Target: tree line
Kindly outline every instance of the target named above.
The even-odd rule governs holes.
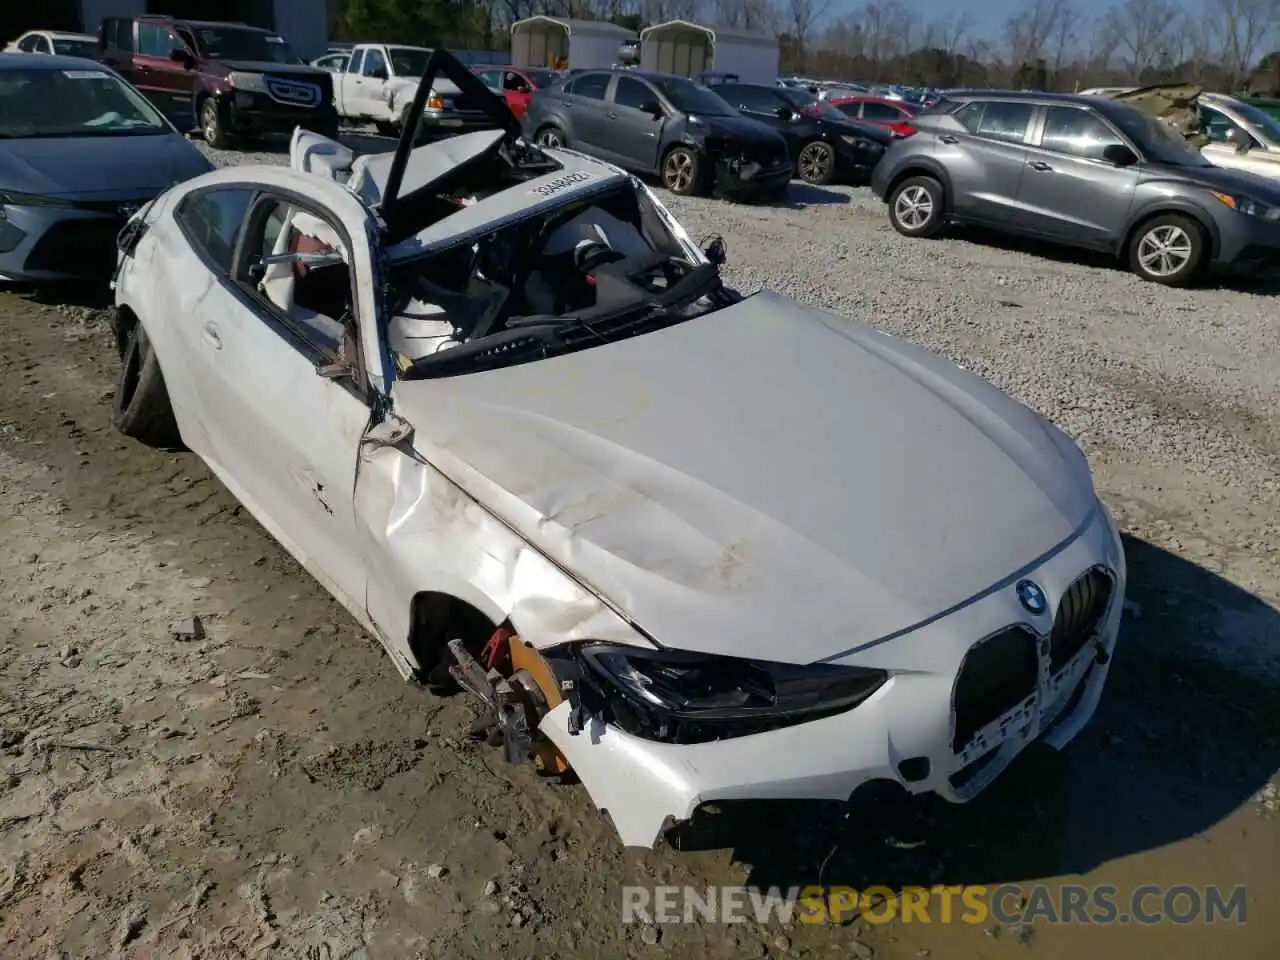
[[[832,78],[942,87],[987,85],[1050,90],[1070,90],[1102,85],[1192,82],[1217,90],[1280,95],[1280,0],[1118,0],[1099,14],[1087,15],[1077,0],[1026,0],[999,27],[983,26],[966,10],[926,15],[909,0],[872,0],[838,15],[833,0],[328,0],[333,37],[350,40],[376,39],[498,51],[509,46],[509,23],[535,14],[610,21],[637,31],[647,25],[677,18],[777,36],[784,72]]]

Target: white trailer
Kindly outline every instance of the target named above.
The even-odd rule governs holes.
[[[609,67],[620,61],[619,50],[623,43],[638,39],[634,32],[605,21],[590,21],[538,15],[512,23],[512,40],[511,62],[513,66],[560,69],[573,68],[599,69]]]
[[[779,45],[775,37],[701,25],[683,20],[672,20],[648,27],[640,33],[640,66],[644,69],[698,78],[707,70],[735,74],[743,82],[772,84],[778,79],[780,59]]]

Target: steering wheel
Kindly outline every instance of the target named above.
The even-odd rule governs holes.
[[[624,255],[614,249],[604,242],[598,241],[586,241],[575,247],[573,255],[575,267],[583,276],[602,265],[625,259]]]

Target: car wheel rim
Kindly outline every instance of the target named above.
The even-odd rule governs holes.
[[[204,115],[205,119],[204,126],[204,131],[206,140],[216,138],[217,128],[216,110],[206,106],[204,109]]]
[[[901,191],[895,203],[895,214],[900,224],[909,229],[919,229],[926,225],[932,217],[934,209],[933,201],[927,190],[920,186],[913,186]]]
[[[543,133],[541,140],[542,145],[546,147],[555,148],[562,146],[561,138],[553,131],[548,131]]]
[[[829,159],[825,150],[816,145],[812,145],[803,151],[800,157],[800,165],[802,177],[806,179],[820,179],[824,177],[829,167]]]
[[[692,181],[693,171],[693,159],[686,153],[682,151],[670,155],[667,160],[665,166],[666,180],[669,188],[675,191],[680,191],[686,189]]]
[[[1163,225],[1151,230],[1144,235],[1139,243],[1138,260],[1144,270],[1152,276],[1167,277],[1174,276],[1186,268],[1192,257],[1193,247],[1191,238],[1185,230],[1175,225]]]

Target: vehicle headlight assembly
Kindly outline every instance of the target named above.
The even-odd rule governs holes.
[[[584,687],[594,688],[599,702],[583,704],[629,733],[646,739],[677,743],[695,743],[731,738],[797,724],[850,710],[868,698],[889,679],[883,670],[823,664],[799,665],[670,651],[652,651],[617,645],[591,643],[576,649],[583,668]]]
[[[229,74],[227,79],[230,86],[239,91],[248,92],[266,92],[265,76],[257,73],[249,73],[236,71]]]
[[[428,97],[427,109],[434,110],[448,110],[452,108],[453,104],[451,99],[433,93]]]
[[[1258,217],[1270,220],[1280,219],[1280,208],[1268,206],[1252,199],[1240,197],[1214,191],[1213,196],[1227,206],[1245,215]]]

